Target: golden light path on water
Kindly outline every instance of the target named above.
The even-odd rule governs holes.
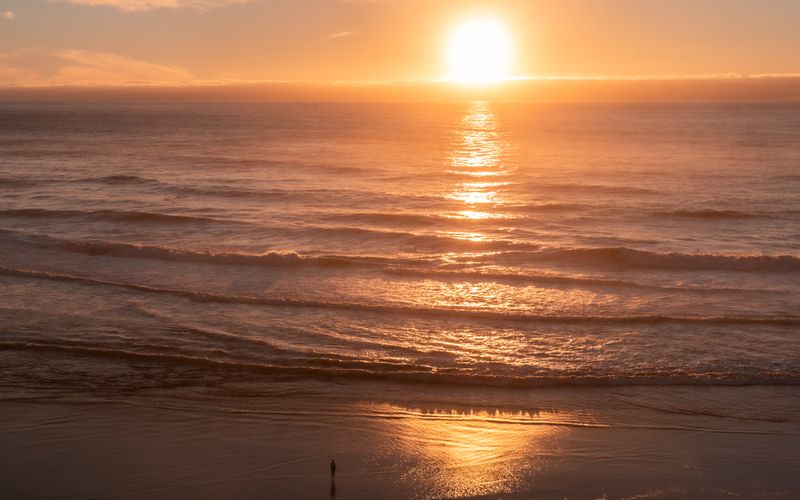
[[[449,151],[445,158],[445,170],[460,179],[445,196],[462,204],[464,208],[444,215],[450,218],[476,222],[498,220],[493,228],[498,228],[502,221],[518,218],[504,208],[518,202],[509,198],[508,189],[513,183],[513,143],[500,123],[489,102],[476,101],[471,103],[455,128]],[[591,302],[596,303],[602,300],[595,292],[572,290],[567,291],[529,286],[512,290],[490,281],[475,283],[449,283],[445,286],[422,281],[414,291],[418,298],[424,296],[423,302],[441,307],[453,307],[536,314],[558,314],[563,306],[578,307]],[[494,236],[486,232],[486,228],[493,227],[491,223],[468,228],[438,232],[444,236],[472,242],[484,242],[492,240]],[[445,259],[455,264],[468,262],[481,253],[457,252],[446,255]],[[498,354],[495,347],[499,340],[482,348],[487,356]],[[426,284],[432,285],[430,290],[426,290]],[[449,336],[447,332],[442,332],[443,337]],[[514,362],[505,358],[503,362]]]
[[[385,435],[393,437],[394,445],[410,458],[412,465],[401,480],[408,484],[419,484],[433,498],[489,495],[512,491],[533,474],[557,445],[555,441],[567,430],[556,422],[558,415],[517,413],[478,409],[472,410],[456,409],[419,410],[379,403],[366,405],[361,411],[388,416],[381,422],[387,427]],[[508,201],[503,199],[502,188],[511,183],[504,181],[510,173],[507,164],[508,144],[488,103],[475,101],[460,121],[445,164],[448,172],[462,179],[447,196],[462,203],[463,210],[448,214],[452,218],[478,221],[512,217],[496,210]],[[488,356],[495,361],[510,364],[521,362],[514,353],[519,349],[518,340],[457,330],[439,332],[440,338],[432,340],[443,348],[464,357],[464,362],[474,362]],[[492,283],[465,283],[450,283],[448,289],[432,289],[427,301],[441,307],[507,309],[509,301]],[[473,230],[443,231],[445,236],[479,242],[491,237],[477,227]]]
[[[447,196],[451,199],[459,201],[466,205],[465,209],[456,213],[456,217],[467,219],[478,219],[501,218],[506,216],[490,212],[492,206],[502,204],[498,189],[509,183],[495,179],[505,174],[504,157],[507,146],[501,137],[496,117],[486,102],[474,102],[469,110],[462,119],[457,131],[457,136],[448,158],[449,165],[452,173],[469,177],[469,180],[458,184],[455,190]],[[476,240],[474,236],[466,239]]]
[[[426,493],[426,497],[437,498],[471,497],[513,491],[543,467],[569,426],[549,425],[556,415],[478,410],[460,410],[442,409],[426,410],[410,409],[387,404],[374,404],[362,409],[369,413],[394,417],[383,419],[387,436],[392,436],[392,446],[397,447],[405,455],[413,458],[410,469],[399,480],[409,484],[419,485]]]

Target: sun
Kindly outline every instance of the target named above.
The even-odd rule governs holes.
[[[455,82],[480,85],[494,83],[509,78],[512,64],[512,43],[504,24],[497,19],[486,17],[481,17],[468,20],[457,26],[450,37],[446,47],[447,79]]]

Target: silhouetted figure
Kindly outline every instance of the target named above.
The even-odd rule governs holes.
[[[334,459],[332,459],[330,463],[330,469],[332,479],[334,476],[335,478],[336,468],[336,464]]]

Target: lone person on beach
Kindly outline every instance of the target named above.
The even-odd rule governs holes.
[[[336,464],[334,459],[332,459],[330,463],[330,467],[331,477],[335,477],[336,469]]]

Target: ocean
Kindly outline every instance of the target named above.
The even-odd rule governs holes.
[[[338,452],[358,481],[359,491],[338,489],[340,498],[512,495],[657,495],[798,494],[800,413],[800,103],[625,103],[523,104],[476,102],[460,104],[134,104],[0,103],[0,375],[7,434],[24,429],[29,460],[5,459],[1,483],[20,498],[66,491],[77,497],[109,497],[110,485],[89,486],[74,479],[94,468],[105,442],[125,442],[125,457],[156,420],[176,412],[195,422],[158,439],[184,451],[168,462],[185,476],[223,477],[226,488],[271,484],[267,497],[335,495],[313,485],[315,460],[324,474],[329,454]],[[604,448],[607,439],[571,446],[531,437],[533,432],[585,429],[636,429],[613,441],[672,451],[638,484],[611,466],[590,485],[564,480],[564,459],[634,463],[647,452]],[[242,469],[242,445],[215,445],[214,459],[187,458],[186,443],[223,431],[239,419],[288,435],[279,455],[302,449],[296,460],[276,460],[274,469]],[[164,498],[202,483],[144,471],[167,453],[153,449],[139,469],[129,465],[113,491],[141,498]],[[55,439],[51,433],[88,420],[96,424],[71,430],[93,453],[72,450],[57,463],[73,477],[32,486],[23,480]],[[89,445],[97,425],[113,426],[116,437]],[[530,440],[556,461],[531,463]],[[732,442],[744,463],[720,463]],[[128,415],[120,405],[148,413],[119,428]],[[743,467],[737,474],[714,476],[712,467]],[[227,417],[212,431],[202,428],[221,414]],[[630,433],[649,428],[656,441]],[[234,460],[237,455],[237,473],[220,471]],[[733,440],[708,444],[719,432]],[[303,426],[323,426],[321,438]],[[214,490],[188,490],[195,499]]]

